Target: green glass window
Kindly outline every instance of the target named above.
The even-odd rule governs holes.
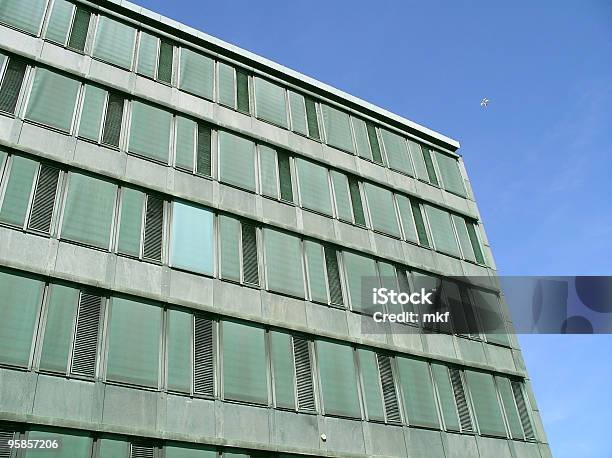
[[[399,291],[397,275],[395,267],[391,264],[378,261],[378,267],[380,276],[380,280],[381,286],[390,290]],[[402,312],[402,304],[397,304],[387,303],[386,306],[389,311],[393,313],[398,313]]]
[[[206,209],[180,202],[173,202],[173,208],[171,238],[171,266],[204,274],[213,275],[213,213]]]
[[[92,13],[88,9],[81,7],[77,7],[72,24],[68,46],[73,49],[80,51],[84,51]]]
[[[0,220],[7,223],[19,226],[23,226],[25,221],[34,178],[38,169],[39,164],[29,159],[18,156],[12,156],[9,178],[0,210]]]
[[[256,191],[255,168],[255,144],[251,141],[244,138],[223,131],[219,131],[219,157],[220,177],[221,181],[252,191]]]
[[[126,457],[128,453],[129,442],[121,440],[111,439],[107,438],[103,438],[98,441],[99,447],[99,451],[98,458],[107,458]]]
[[[380,129],[382,139],[388,162],[390,168],[405,173],[409,175],[413,175],[413,171],[409,152],[407,146],[406,140],[402,137],[385,129]]]
[[[107,379],[132,383],[139,385],[156,387],[158,383],[162,309],[145,303],[114,297],[112,301],[108,338]]]
[[[76,315],[77,303],[79,295],[79,290],[74,288],[55,284],[50,287],[47,314],[40,365],[41,369],[66,372],[70,350],[72,330]]]
[[[306,258],[311,299],[315,301],[326,303],[328,302],[327,291],[327,286],[325,272],[325,262],[323,248],[322,244],[310,241],[304,241],[304,247]]]
[[[375,352],[359,348],[358,352],[360,365],[362,376],[365,401],[369,420],[375,420],[384,421],[383,401],[382,398],[380,380]]]
[[[35,73],[31,91],[25,115],[26,119],[33,121],[68,132],[70,131],[80,86],[79,82],[43,68],[37,68]]]
[[[57,431],[49,429],[50,430],[31,430],[28,434],[28,440],[35,440],[50,441],[57,440],[61,447],[55,449],[51,448],[29,449],[28,448],[24,456],[27,458],[56,458],[79,457],[88,457],[92,446],[92,439],[84,434],[70,434],[60,433]]]
[[[479,312],[479,317],[488,341],[504,345],[509,346],[509,341],[499,298],[496,294],[478,289],[472,287],[471,292],[475,307]]]
[[[223,347],[223,376],[224,398],[266,404],[268,399],[267,382],[267,369],[265,345],[265,334],[262,328],[238,324],[230,321],[226,321],[222,323]]]
[[[364,183],[364,187],[370,213],[372,228],[376,230],[396,237],[400,236],[399,228],[396,214],[392,192],[369,183]]]
[[[450,214],[443,210],[427,205],[425,205],[426,212],[429,222],[435,249],[441,252],[456,256],[460,256],[458,245],[452,225]]]
[[[422,153],[426,168],[428,177],[431,184],[438,186],[439,184],[436,171],[434,166],[430,148],[426,146],[421,146]]]
[[[350,152],[354,152],[349,115],[341,111],[324,104],[321,104],[322,115],[327,144],[331,145]]]
[[[372,153],[372,160],[378,164],[383,165],[383,159],[380,145],[377,133],[376,127],[371,123],[367,122],[366,125],[369,141]]]
[[[290,335],[278,332],[270,332],[271,344],[271,352],[274,380],[276,406],[291,409],[295,408],[295,370],[293,358],[293,349]]]
[[[245,72],[240,70],[236,70],[236,106],[238,110],[244,113],[250,113],[249,85],[249,80],[248,76]]]
[[[459,170],[459,165],[457,160],[436,150],[435,154],[442,180],[444,189],[455,194],[462,196],[466,195],[463,183],[463,179]]]
[[[13,275],[0,271],[0,308],[2,316],[0,323],[0,361],[4,363],[24,366],[28,365],[32,342],[39,308],[42,298],[44,283],[29,277]]]
[[[308,133],[309,137],[319,141],[320,136],[316,103],[314,100],[309,97],[305,97],[305,106],[307,118],[308,129]]]
[[[210,58],[185,48],[181,48],[180,55],[180,66],[179,89],[211,100],[213,96],[214,74],[214,61]]]
[[[281,232],[269,229],[264,229],[264,242],[266,261],[266,269],[268,288],[274,291],[285,293],[300,297],[304,297],[304,287],[302,261],[302,257],[300,243],[300,239],[294,236]]]
[[[288,127],[285,94],[287,90],[266,80],[256,77],[255,80],[255,94],[257,118],[265,120],[284,127]]]
[[[182,168],[193,171],[195,148],[195,143],[197,124],[196,122],[189,119],[177,115],[176,120],[175,161],[176,166]]]
[[[129,151],[167,163],[168,159],[172,118],[172,114],[168,112],[134,100],[132,103],[132,117],[130,129],[129,146]]]
[[[359,156],[369,160],[373,160],[368,134],[366,123],[362,120],[357,118],[352,117],[353,129],[355,133],[355,137],[357,150],[357,153]]]
[[[236,103],[236,94],[235,73],[234,68],[224,63],[220,62],[218,65],[219,77],[219,103],[235,109]]]
[[[348,289],[353,310],[370,313],[373,306],[371,296],[368,289],[367,295],[362,289],[362,281],[370,281],[377,276],[376,265],[374,259],[349,252],[343,252],[343,258],[346,275]]]
[[[403,394],[405,411],[410,425],[424,426],[426,427],[439,428],[439,423],[435,401],[432,382],[429,371],[428,362],[400,357],[395,360],[397,360]]]
[[[76,241],[106,249],[108,249],[114,212],[117,186],[111,183],[75,173],[70,173],[68,188],[64,212],[61,234],[62,238]]]
[[[413,216],[411,203],[409,198],[400,194],[396,194],[400,217],[402,224],[405,239],[414,242],[418,242],[418,239],[414,221]]]
[[[339,219],[349,222],[353,221],[351,205],[351,199],[349,191],[349,184],[347,176],[345,174],[332,170],[331,175],[335,198],[337,215]]]
[[[45,38],[51,41],[64,45],[67,39],[71,24],[74,7],[73,4],[64,0],[55,0],[53,3],[53,7],[49,18],[47,28],[45,34]]]
[[[156,37],[141,31],[140,33],[137,68],[137,72],[145,76],[152,78],[154,78],[156,73],[156,67],[158,55],[159,39]]]
[[[488,435],[506,437],[506,432],[501,411],[495,388],[492,375],[476,371],[466,370],[465,372],[467,384],[472,398],[472,402],[481,434]]]
[[[471,243],[474,253],[476,261],[481,264],[485,263],[484,255],[476,232],[477,230],[477,225],[466,221],[467,229]]]
[[[460,430],[459,421],[455,401],[454,393],[451,385],[448,368],[444,365],[432,363],[431,367],[433,375],[437,388],[443,420],[447,430],[458,431]]]
[[[221,278],[239,281],[241,277],[240,272],[240,254],[241,232],[241,225],[238,220],[224,215],[219,215],[219,222],[220,246],[220,268]]]
[[[269,147],[263,145],[259,145],[260,172],[261,174],[261,191],[263,195],[275,198],[278,198],[278,179],[276,157],[276,151]]]
[[[167,313],[167,322],[168,330],[167,343],[168,347],[167,350],[168,372],[167,377],[169,389],[189,393],[191,388],[191,376],[192,372],[191,363],[191,337],[193,334],[193,319],[191,314],[184,312],[170,309]]]
[[[322,394],[325,414],[361,418],[357,387],[357,379],[352,348],[345,345],[340,345],[325,341],[317,341],[317,356]]]
[[[416,177],[420,179],[425,181],[429,181],[429,177],[427,169],[420,145],[408,138],[408,144],[411,155],[414,162]]]
[[[410,199],[411,206],[417,232],[419,244],[428,247],[430,246],[427,233],[428,233],[426,228],[420,204],[414,200]]]
[[[104,61],[127,69],[131,69],[133,54],[135,46],[136,30],[129,26],[104,16],[99,16],[98,24],[93,47],[92,55]]]
[[[121,213],[119,229],[118,252],[135,256],[139,256],[140,251],[143,211],[145,196],[143,192],[129,188],[124,187],[121,191]]]
[[[217,458],[218,456],[217,451],[212,447],[205,447],[198,445],[186,445],[183,444],[175,446],[166,445],[164,448],[164,458]],[[228,454],[224,454],[225,458]]]
[[[45,11],[47,0],[3,0],[0,4],[0,20],[1,22],[35,35],[39,33],[41,24]]]
[[[301,94],[296,93],[292,91],[288,92],[289,97],[290,109],[292,128],[293,131],[306,135],[308,134],[308,127],[307,123],[305,103],[304,98]]]
[[[332,216],[331,201],[331,196],[329,187],[328,170],[324,167],[296,157],[296,166],[298,175],[301,201],[302,207]]]
[[[517,408],[509,379],[504,377],[496,377],[497,384],[508,422],[512,438],[517,439],[524,439],[522,425],[521,427],[521,422]]]
[[[452,215],[453,220],[456,228],[462,252],[464,258],[471,261],[475,261],[475,257],[473,248],[470,239],[465,219],[457,215]]]
[[[78,136],[95,141],[99,140],[102,128],[103,116],[108,92],[96,86],[86,85],[85,87],[83,104],[81,112],[81,116],[79,124]]]

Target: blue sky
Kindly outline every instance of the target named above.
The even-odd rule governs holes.
[[[376,2],[299,0],[278,2],[230,1],[220,2],[136,0],[141,5],[299,71],[461,141],[461,150],[501,275],[611,275],[612,241],[612,158],[609,136],[612,131],[612,4],[609,0],[510,2],[498,7],[489,2],[391,1]],[[555,457],[612,457],[612,445],[609,430],[612,419],[612,336],[520,336],[521,344]],[[484,96],[492,101],[485,111],[478,104]]]

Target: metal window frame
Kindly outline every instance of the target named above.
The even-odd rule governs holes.
[[[45,12],[42,23],[42,28],[39,36],[43,39],[52,43],[57,44],[65,48],[67,48],[74,23],[74,19],[76,14],[77,5],[74,3],[66,0],[66,3],[69,3],[72,7],[72,9],[65,38],[63,43],[57,42],[47,37],[47,33],[49,28],[51,16],[58,0],[50,0],[47,2],[48,6],[48,12]]]

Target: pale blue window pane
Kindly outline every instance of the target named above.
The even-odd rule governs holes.
[[[0,220],[7,223],[19,226],[23,226],[25,220],[34,178],[39,165],[37,162],[18,156],[13,156],[8,181],[0,210]]]
[[[168,445],[164,448],[165,454],[165,458],[217,458],[217,453],[214,447],[207,447],[199,445],[188,445],[182,444],[182,445],[172,446]]]
[[[70,350],[71,337],[76,311],[79,294],[79,290],[61,285],[53,284],[50,289],[50,295],[48,301],[48,307],[41,358],[40,363],[40,368],[55,371],[66,372]]]
[[[104,16],[100,16],[99,19],[92,55],[105,61],[127,69],[131,69],[133,54],[135,46],[136,30],[129,26]]]
[[[377,273],[374,259],[348,252],[343,252],[343,258],[348,286],[351,301],[352,309],[358,311],[370,312],[373,306],[370,291],[366,292],[362,290],[362,282],[365,281],[372,284],[372,278],[377,278]]]
[[[210,58],[185,48],[181,48],[180,57],[180,68],[179,89],[211,100],[213,96],[214,68],[214,61]]]
[[[171,113],[134,100],[132,103],[132,116],[130,130],[129,147],[129,151],[167,163],[168,161],[172,115]]]
[[[306,135],[308,134],[308,129],[307,124],[305,104],[304,98],[303,96],[292,91],[288,91],[289,98],[292,128],[293,131]]]
[[[262,328],[238,324],[225,320],[222,324],[223,344],[223,376],[224,398],[266,404],[268,400],[267,381],[267,370],[264,333]]]
[[[67,239],[81,242],[102,248],[108,249],[109,245],[117,188],[114,184],[83,175],[72,173],[69,178],[69,183],[63,218],[61,237]]]
[[[176,166],[184,168],[191,171],[193,170],[195,145],[195,134],[197,126],[196,122],[184,117],[176,116]]]
[[[460,255],[456,238],[452,226],[450,214],[443,210],[425,204],[426,213],[428,217],[435,248],[438,251],[456,256]]]
[[[266,80],[255,77],[255,92],[257,115],[258,118],[265,120],[284,127],[288,126],[287,121],[287,117],[285,95],[285,89]]]
[[[380,381],[376,356],[375,352],[367,350],[359,349],[358,352],[363,381],[364,395],[368,413],[368,420],[375,420],[384,421],[384,415]]]
[[[51,441],[56,440],[60,445],[58,449],[49,448],[27,449],[25,454],[26,458],[89,458],[93,439],[84,434],[65,434],[52,430],[33,430],[28,433],[28,440],[36,440]]]
[[[326,137],[326,141],[328,144],[350,152],[354,152],[352,137],[351,132],[349,115],[341,111],[321,103],[321,107]]]
[[[148,77],[153,78],[155,77],[156,65],[158,57],[158,52],[159,40],[158,38],[141,31],[140,36],[138,56],[137,72]]]
[[[371,218],[372,228],[376,230],[396,237],[400,236],[399,228],[394,205],[392,192],[369,183],[364,183],[364,186]]]
[[[312,210],[332,216],[331,199],[328,176],[328,171],[325,167],[297,158],[296,161],[296,166],[298,174],[301,202],[303,207]]]
[[[356,118],[352,117],[353,128],[355,133],[355,137],[357,150],[357,154],[365,159],[372,160],[372,155],[366,124],[363,120]]]
[[[220,177],[221,181],[249,190],[254,191],[256,186],[255,175],[255,143],[246,139],[220,130],[219,135],[219,149]]]
[[[191,363],[191,337],[193,333],[193,319],[191,314],[185,312],[174,310],[168,310],[167,314],[168,324],[168,347],[167,351],[168,371],[168,389],[189,393],[191,388],[191,376],[192,372]]]
[[[53,8],[50,15],[45,36],[49,40],[64,45],[66,41],[70,27],[74,8],[73,4],[64,0],[55,0],[53,3]]]
[[[408,197],[398,194],[396,194],[397,201],[405,239],[413,242],[418,243],[418,239],[414,221],[410,199]]]
[[[37,68],[35,74],[25,116],[25,118],[48,126],[57,128],[68,133],[71,127],[78,94],[80,87],[80,82],[55,73],[43,68]]]
[[[221,277],[225,279],[240,281],[240,254],[241,226],[240,222],[236,219],[222,215],[219,216],[220,249]]]
[[[127,456],[129,444],[127,441],[104,438],[99,440],[99,453],[98,458],[126,458]]]
[[[440,152],[435,151],[435,155],[442,179],[444,189],[461,196],[466,196],[465,189],[459,168],[459,165],[457,160]]]
[[[122,253],[134,256],[139,256],[140,252],[142,225],[142,220],[145,194],[140,191],[123,187],[122,192],[121,212],[118,245],[118,251]]]
[[[278,332],[270,332],[271,342],[272,363],[274,374],[274,382],[276,401],[276,406],[291,409],[295,408],[295,394],[294,390],[295,384],[294,378],[295,370],[293,359],[293,350],[290,335]]]
[[[428,362],[400,357],[396,358],[398,366],[404,398],[404,405],[409,424],[419,426],[439,428],[439,422],[434,394],[432,381],[430,375]]]
[[[481,434],[505,437],[506,433],[501,411],[494,384],[492,375],[475,371],[465,370],[466,381],[472,398],[475,414],[480,430]]]
[[[38,310],[41,303],[44,283],[29,277],[8,274],[0,271],[0,307],[2,319],[0,321],[0,362],[14,365],[27,366],[29,358]]]
[[[47,1],[45,0],[3,0],[0,4],[0,22],[7,24],[27,32],[37,35],[39,32]]]
[[[212,275],[213,271],[213,213],[202,208],[179,202],[174,202],[171,244],[171,266],[204,274]]]
[[[385,129],[380,128],[380,130],[390,169],[391,168],[410,175],[413,175],[413,171],[409,153],[407,146],[406,140],[402,137]]]
[[[107,95],[107,91],[95,86],[87,85],[85,87],[83,106],[81,112],[78,134],[81,137],[95,141],[99,140],[103,118]]]
[[[323,248],[321,244],[309,241],[304,241],[304,247],[307,265],[311,299],[315,301],[326,303],[328,302],[327,293],[327,286],[325,274],[325,262]]]
[[[263,145],[259,145],[261,181],[261,190],[262,194],[274,198],[278,198],[278,189],[277,185],[278,179],[276,159],[276,151],[273,149]]]
[[[108,340],[107,379],[147,386],[157,387],[158,382],[162,308],[144,303],[115,297],[112,301]]]
[[[304,297],[304,287],[303,278],[302,257],[300,243],[300,239],[294,236],[270,229],[264,229],[264,239],[267,281],[269,289],[275,291],[300,297]]]
[[[361,418],[357,387],[357,378],[353,356],[353,349],[348,346],[335,344],[325,341],[317,341],[317,352],[322,394],[325,414],[346,416],[357,418]]]
[[[235,73],[234,68],[221,62],[218,64],[219,70],[219,103],[230,107],[234,108],[236,104]]]
[[[468,260],[475,262],[476,261],[473,248],[470,240],[468,231],[465,219],[457,215],[452,215],[452,218],[455,224],[461,248],[463,253],[463,257]]]
[[[353,220],[349,190],[348,178],[345,174],[332,170],[331,175],[333,185],[336,204],[336,208],[339,219],[349,222],[353,222]]]

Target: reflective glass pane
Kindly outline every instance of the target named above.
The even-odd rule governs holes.
[[[64,45],[66,42],[70,28],[74,8],[73,4],[64,0],[55,0],[53,3],[53,7],[48,22],[47,29],[45,33],[45,38],[51,41]]]
[[[92,55],[105,61],[127,69],[131,68],[133,54],[135,45],[136,31],[134,28],[104,16],[99,16],[98,24],[93,47]]]
[[[255,92],[257,116],[259,118],[287,128],[287,117],[285,95],[285,89],[261,78],[255,78]]]
[[[435,249],[442,252],[456,256],[460,256],[458,245],[452,225],[450,214],[446,211],[427,205],[425,205],[426,212],[429,222]]]
[[[475,371],[465,370],[466,380],[472,399],[473,406],[481,434],[506,437],[506,432],[501,411],[494,384],[492,375]]]
[[[331,175],[333,185],[336,204],[336,209],[339,219],[349,222],[352,222],[351,198],[349,192],[349,185],[347,176],[345,174],[332,170]]]
[[[47,0],[3,0],[0,4],[0,21],[11,26],[33,34],[38,34],[45,11]]]
[[[327,293],[327,288],[325,272],[325,262],[322,245],[318,243],[310,241],[304,241],[304,247],[306,258],[311,299],[315,301],[326,303],[328,302]]]
[[[180,69],[179,88],[186,91],[211,100],[213,96],[214,72],[214,61],[210,58],[185,48],[181,48],[180,59]]]
[[[404,398],[404,405],[409,424],[412,425],[439,428],[439,423],[432,382],[429,371],[428,362],[400,357],[396,358],[398,366]]]
[[[325,414],[339,415],[357,418],[361,417],[357,388],[357,381],[352,348],[345,345],[340,345],[324,341],[317,341],[317,352],[322,394]]]
[[[451,385],[448,368],[446,366],[439,364],[431,364],[432,371],[436,384],[438,392],[442,414],[446,429],[449,430],[459,431],[460,427],[458,417],[455,401],[454,393]]]
[[[206,209],[179,202],[174,202],[173,206],[171,242],[171,266],[204,274],[213,275],[213,213]]]
[[[0,210],[0,220],[4,222],[20,226],[24,224],[33,183],[39,164],[29,159],[18,156],[13,156],[8,181]]]
[[[159,39],[151,35],[141,31],[139,41],[137,72],[148,77],[153,78],[155,77],[156,66],[157,62],[158,54]]]
[[[143,210],[145,195],[143,192],[129,188],[123,187],[121,194],[122,195],[120,224],[118,244],[118,251],[122,253],[139,256],[141,239]]]
[[[89,456],[92,445],[92,438],[84,434],[70,434],[60,433],[54,430],[31,430],[28,434],[28,440],[52,441],[55,440],[61,445],[56,449],[50,448],[26,449],[25,457],[28,458],[64,458],[81,457],[85,458]]]
[[[85,87],[84,97],[78,133],[79,136],[85,138],[95,141],[99,140],[106,101],[107,91],[95,86],[87,85]]]
[[[418,242],[418,238],[413,217],[412,208],[411,202],[408,197],[396,193],[396,198],[398,205],[400,217],[402,224],[405,239],[414,242]]]
[[[413,175],[412,166],[406,140],[402,137],[385,129],[380,128],[380,131],[388,161],[389,167],[391,168],[410,175]]]
[[[394,204],[392,192],[369,183],[364,183],[364,187],[367,199],[373,229],[396,237],[400,236],[399,228]]]
[[[458,161],[452,157],[446,155],[437,151],[435,153],[442,180],[444,189],[464,197],[466,195],[462,177],[459,168]]]
[[[252,141],[223,131],[219,131],[219,151],[220,177],[221,181],[243,188],[253,191],[255,191],[255,145]]]
[[[352,117],[353,128],[355,133],[355,137],[357,150],[357,154],[365,159],[372,160],[372,155],[366,123],[362,120],[357,118]]]
[[[196,122],[190,119],[178,116],[176,118],[176,137],[175,162],[176,166],[192,171],[194,162],[195,140],[195,134],[197,126]]]
[[[295,384],[294,379],[295,369],[293,359],[293,350],[291,340],[291,335],[278,332],[270,332],[271,342],[272,361],[274,377],[274,382],[276,402],[276,406],[291,409],[295,408]]]
[[[167,351],[168,371],[168,389],[190,393],[192,372],[191,365],[191,337],[193,333],[193,319],[191,314],[181,311],[169,309],[167,313],[168,327],[168,347]]]
[[[217,458],[218,455],[214,447],[206,447],[199,445],[188,445],[182,444],[178,446],[165,445],[164,450],[164,458]]]
[[[308,134],[308,129],[306,115],[306,111],[305,104],[303,96],[292,91],[289,91],[290,115],[291,113],[292,130],[299,133],[306,135]]]
[[[276,151],[273,149],[263,145],[259,145],[259,146],[261,181],[261,190],[262,194],[274,198],[278,198],[278,188],[277,184],[278,180],[276,157]]]
[[[375,420],[384,421],[384,415],[380,381],[378,367],[375,352],[367,350],[359,349],[358,352],[363,381],[364,395],[368,413],[368,419]]]
[[[350,152],[354,152],[353,144],[350,125],[349,115],[341,111],[321,103],[321,107],[326,137],[326,141],[329,145],[337,147]]]
[[[268,288],[271,290],[300,297],[304,297],[304,287],[303,278],[302,257],[300,243],[300,239],[294,236],[281,232],[269,229],[264,229],[264,239],[266,262],[266,269]]]
[[[235,72],[234,68],[224,63],[220,62],[218,65],[219,77],[219,103],[230,107],[235,108],[236,104]]]
[[[362,282],[370,280],[377,277],[376,265],[374,260],[370,258],[349,252],[344,252],[343,257],[348,287],[351,301],[352,309],[357,311],[370,312],[373,305],[369,290],[367,294],[362,290]]]
[[[241,224],[237,219],[223,215],[219,215],[219,222],[220,246],[220,269],[222,278],[236,281],[240,281],[240,256]]]
[[[297,158],[296,161],[296,166],[298,174],[301,201],[302,207],[332,216],[331,201],[331,197],[328,176],[328,171],[325,167]]]
[[[99,453],[98,458],[126,458],[128,451],[129,443],[125,441],[105,438],[103,438],[98,441],[99,445]]]
[[[167,163],[168,161],[172,115],[171,113],[134,100],[132,103],[132,116],[130,130],[129,147],[129,151]]]
[[[475,261],[475,257],[473,248],[470,239],[465,219],[457,215],[452,215],[453,222],[454,221],[463,255],[464,258],[471,261]]]

